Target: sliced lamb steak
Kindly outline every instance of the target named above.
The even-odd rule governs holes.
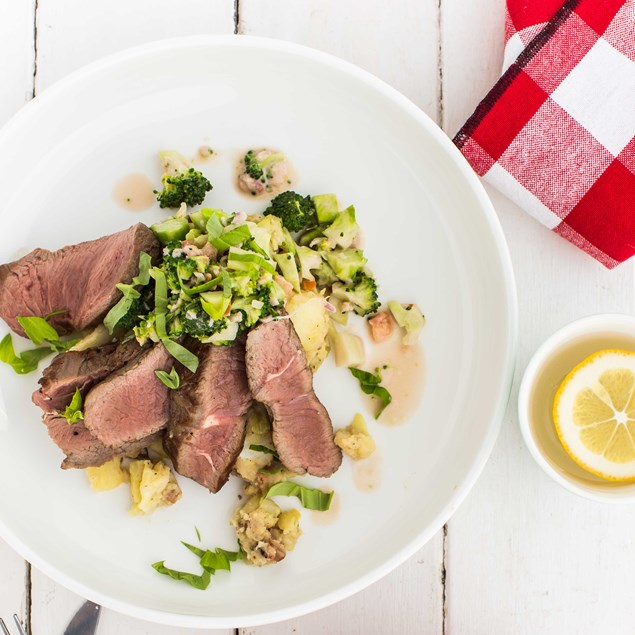
[[[39,248],[17,261],[0,266],[0,315],[17,334],[24,335],[24,331],[17,320],[18,316],[44,316],[59,310],[66,312],[51,317],[48,322],[62,335],[88,328],[99,323],[122,295],[116,286],[120,282],[129,283],[138,272],[139,253],[144,251],[157,259],[161,249],[160,244],[150,229],[141,222],[129,229],[95,240],[65,247],[53,252]]]
[[[104,379],[110,374],[123,366],[140,352],[140,348],[135,339],[122,344],[112,343],[103,346],[82,351],[71,351],[57,355],[46,369],[39,381],[40,389],[34,392],[32,398],[33,402],[48,413],[64,410],[70,403],[77,387],[84,398],[90,388]]]
[[[196,343],[186,345],[199,356],[199,366],[195,375],[185,370],[181,373],[181,387],[171,394],[170,420],[164,440],[164,446],[178,473],[192,479],[215,493],[224,485],[243,445],[245,436],[246,416],[252,400],[248,385],[245,367],[245,343],[243,338],[230,346],[218,346]]]
[[[169,390],[155,375],[155,370],[169,371],[174,361],[161,343],[148,349],[144,349],[132,360],[89,391],[84,402],[84,424],[90,433],[107,447],[118,449],[152,435],[166,426],[169,415]]]
[[[148,446],[160,436],[160,432],[130,443],[116,449],[107,447],[92,435],[81,421],[69,424],[64,417],[53,414],[46,414],[43,419],[51,438],[60,449],[67,455],[61,465],[63,469],[99,466],[117,456],[122,456],[126,454],[133,454]]]
[[[281,461],[287,469],[299,474],[307,472],[315,476],[328,477],[338,469],[341,463],[341,450],[334,444],[332,423],[327,411],[314,393],[311,373],[299,338],[290,319],[278,319],[260,325],[248,333],[246,349],[246,361],[249,384],[254,399],[264,404],[272,416],[273,441]]]

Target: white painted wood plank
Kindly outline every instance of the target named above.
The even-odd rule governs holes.
[[[441,0],[441,52],[443,71],[444,130],[451,136],[456,133],[500,75],[503,56],[503,43],[505,8],[505,0]]]
[[[86,600],[58,585],[36,569],[33,569],[33,587],[38,591],[38,607],[34,603],[32,624],[33,632],[37,635],[59,635],[65,629],[73,615]],[[229,635],[234,633],[234,629],[210,630],[200,630],[163,626],[148,622],[131,618],[112,611],[103,609],[100,619],[98,634],[103,635],[121,634],[130,635]]]
[[[234,32],[234,4],[233,0],[122,0],[110,0],[106,2],[91,0],[38,0],[38,70],[36,78],[36,87],[39,92],[77,68],[108,54],[159,39],[181,36],[220,33],[229,34]]]
[[[104,2],[77,0],[39,0],[38,21],[38,71],[36,77],[36,87],[39,92],[74,70],[100,57],[126,48],[162,38],[213,33],[234,33],[233,0],[182,0],[176,4],[173,0],[111,0]],[[78,596],[56,584],[38,571],[34,570],[32,596],[34,633],[58,635],[82,601]],[[103,611],[100,633],[113,633],[167,635],[183,635],[192,631],[185,629],[164,628],[122,616],[111,611]],[[230,633],[229,630],[208,632]]]
[[[0,59],[4,60],[0,68],[0,125],[4,124],[12,115],[32,97],[34,62],[34,2],[25,0],[20,2],[9,0],[0,0]],[[17,613],[24,621],[28,617],[27,594],[27,564],[4,541],[0,540],[0,615],[13,630],[12,614]]]
[[[3,61],[0,67],[0,125],[4,124],[12,115],[32,97],[34,66],[34,0],[0,0],[0,57]]]
[[[296,42],[325,51],[352,62],[373,73],[405,94],[434,119],[437,115],[437,45],[437,0],[401,0],[388,2],[383,0],[240,0],[240,33],[278,38]]]
[[[576,633],[632,633],[635,625],[631,599],[635,582],[634,507],[597,504],[572,495],[550,480],[535,464],[523,444],[518,427],[516,411],[517,385],[531,354],[548,335],[563,324],[584,315],[604,311],[633,312],[633,267],[629,264],[609,273],[496,194],[491,194],[503,222],[513,256],[517,276],[521,322],[518,374],[510,406],[498,443],[481,480],[449,525],[447,569],[448,633],[513,633],[517,635]]]
[[[24,560],[7,545],[4,541],[0,540],[0,615],[8,625],[13,624],[12,615],[17,614],[21,619],[26,621],[28,614],[27,597],[26,593],[27,585],[27,565]]]
[[[296,633],[303,635],[367,635],[397,633],[404,635],[414,635],[418,634],[433,635],[442,633],[442,588],[441,581],[442,571],[443,531],[439,533],[410,560],[380,581],[349,599],[310,615],[276,624],[254,628],[240,629],[241,635],[291,635]]]
[[[293,41],[325,51],[352,62],[375,74],[402,92],[436,120],[438,112],[438,18],[436,0],[402,0],[398,2],[346,0],[241,0],[239,30],[243,34],[273,37]],[[441,577],[443,542],[440,533],[415,557],[384,579],[348,600],[308,616],[274,625],[242,630],[243,635],[282,635],[295,632],[310,635],[338,633],[365,634],[400,632],[406,634],[422,633],[433,634],[442,632],[443,592]]]
[[[630,597],[635,577],[635,555],[632,526],[635,522],[635,508],[595,504],[571,495],[550,480],[535,464],[523,444],[518,427],[516,405],[518,382],[532,353],[546,337],[563,324],[587,314],[610,311],[631,313],[634,307],[633,264],[626,264],[611,273],[540,225],[499,194],[490,190],[510,247],[518,285],[520,317],[520,342],[517,378],[499,441],[479,483],[449,524],[447,548],[447,633],[535,634],[586,633],[632,633],[635,623]],[[502,24],[503,0],[472,2],[443,0],[445,129],[453,135],[497,78],[502,57]]]

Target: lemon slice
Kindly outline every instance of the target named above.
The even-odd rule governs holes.
[[[607,480],[616,481],[635,480],[635,353],[621,350],[602,350],[588,357],[570,372],[559,387],[554,400],[553,415],[556,431],[565,450],[575,462],[588,471]]]

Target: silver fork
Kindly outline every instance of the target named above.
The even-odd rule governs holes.
[[[15,615],[14,613],[13,618],[18,630],[19,635],[26,635],[26,633],[16,613]],[[4,634],[5,635],[11,635],[11,634],[6,625],[6,624],[2,618],[0,618],[0,626]]]

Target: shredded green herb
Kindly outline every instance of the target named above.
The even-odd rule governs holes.
[[[51,348],[40,348],[28,350],[23,352],[19,355],[16,354],[13,345],[11,335],[7,334],[0,342],[0,361],[9,364],[17,374],[26,374],[37,369],[39,361],[51,354]]]
[[[291,481],[285,481],[272,485],[267,492],[265,498],[270,498],[274,496],[294,496],[298,498],[304,508],[312,510],[325,511],[329,509],[334,492],[325,492],[321,490],[307,487]]]
[[[355,378],[359,381],[361,389],[364,393],[378,398],[381,402],[379,409],[375,415],[375,419],[378,419],[382,412],[392,402],[392,396],[388,390],[380,385],[382,379],[379,368],[376,369],[376,375],[353,367],[348,367]]]
[[[154,370],[155,374],[160,381],[166,386],[171,389],[178,389],[180,385],[180,377],[178,373],[173,366],[169,374],[165,371],[161,370]]]
[[[75,392],[70,404],[66,408],[63,415],[66,419],[69,424],[71,424],[84,419],[82,409],[83,402],[81,394],[78,387]]]
[[[115,285],[123,294],[121,299],[113,306],[104,319],[103,323],[111,335],[119,322],[128,313],[134,301],[140,297],[140,292],[134,287],[148,285],[150,278],[150,271],[152,264],[150,255],[145,252],[141,252],[139,258],[139,272],[137,276],[133,278],[131,284],[124,284],[122,283]]]
[[[198,589],[204,590],[208,588],[212,576],[219,570],[231,571],[231,563],[243,558],[241,551],[233,552],[218,548],[214,550],[207,549],[203,549],[182,541],[182,544],[199,558],[199,563],[203,569],[202,574],[196,574],[184,572],[169,568],[164,565],[165,561],[157,562],[151,565],[155,570],[174,579],[183,581]],[[197,534],[200,541],[200,535],[197,528]]]
[[[263,445],[254,444],[250,444],[249,447],[250,450],[260,452],[266,454],[272,455],[276,460],[280,460],[279,459],[277,452],[271,448]]]
[[[173,579],[183,581],[200,590],[204,590],[208,588],[211,580],[211,574],[208,570],[203,570],[203,573],[198,575],[169,568],[164,565],[165,561],[161,561],[152,564],[152,567],[161,574],[169,576]]]
[[[168,352],[171,355],[184,366],[193,373],[195,373],[198,367],[199,362],[198,357],[186,348],[175,341],[166,337],[162,338],[162,342]]]
[[[51,313],[43,318],[35,316],[18,316],[17,319],[24,330],[26,335],[32,342],[38,346],[45,342],[49,344],[51,350],[55,352],[64,352],[76,344],[80,338],[63,341],[61,341],[57,332],[47,321],[51,316],[66,312],[62,310]]]

